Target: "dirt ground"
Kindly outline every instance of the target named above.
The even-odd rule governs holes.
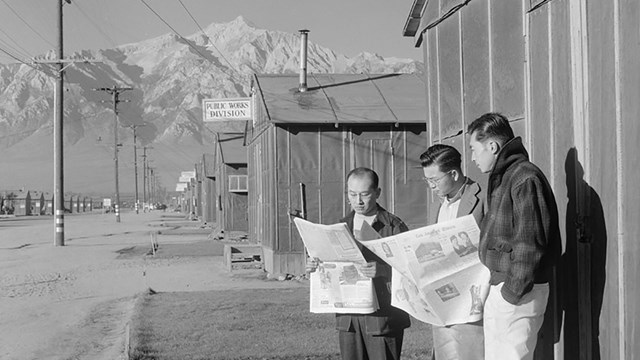
[[[230,275],[222,264],[222,243],[208,238],[209,229],[199,229],[199,223],[187,221],[179,214],[158,211],[149,213],[121,213],[121,223],[116,223],[114,214],[71,214],[65,216],[65,247],[54,247],[54,224],[52,216],[13,218],[0,218],[0,359],[93,359],[102,360],[125,359],[125,334],[136,296],[150,288],[158,292],[264,288],[300,286],[296,281],[265,281],[257,270],[247,270],[244,275]],[[146,254],[151,250],[151,232],[161,231],[158,237],[159,249],[155,256]]]

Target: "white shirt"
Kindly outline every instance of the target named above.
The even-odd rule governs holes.
[[[461,198],[467,185],[466,179],[465,182],[456,194],[450,199],[445,198],[447,197],[441,199],[441,204],[437,218],[437,222],[439,223],[450,220],[456,219],[460,203]]]
[[[362,225],[365,221],[370,225],[372,225],[375,220],[377,214],[372,215],[370,216],[366,216],[356,213],[355,212],[354,218],[354,222],[353,227],[354,237],[358,240],[363,240],[361,237],[361,231]]]

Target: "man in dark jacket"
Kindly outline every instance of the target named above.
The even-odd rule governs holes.
[[[362,274],[373,279],[373,283],[380,309],[371,314],[362,315],[358,314],[336,314],[341,356],[343,360],[358,360],[362,359],[381,360],[396,360],[400,358],[404,329],[410,326],[410,320],[408,314],[401,310],[391,306],[391,267],[365,247],[361,247],[362,252],[367,264],[361,267]],[[345,222],[351,230],[355,238],[362,241],[371,240],[362,238],[359,231],[365,221],[383,237],[394,235],[408,230],[407,226],[399,218],[383,209],[377,202],[380,192],[378,176],[373,170],[366,168],[355,168],[347,176],[347,185],[348,197],[352,210],[341,222]],[[314,260],[310,260],[307,265],[308,270],[314,270],[317,264]]]
[[[560,241],[557,206],[551,187],[542,171],[530,162],[520,137],[515,137],[508,121],[502,114],[488,113],[473,121],[468,129],[472,159],[484,173],[490,173],[488,182],[487,195],[488,210],[481,225],[479,257],[482,263],[488,267],[491,273],[489,295],[485,303],[484,314],[485,359],[532,359],[537,340],[537,334],[542,324],[548,299],[550,273],[553,262],[552,247]]]

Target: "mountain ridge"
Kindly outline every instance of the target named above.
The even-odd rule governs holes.
[[[229,23],[212,23],[202,31],[183,37],[171,33],[109,49],[77,51],[69,55],[68,59],[89,59],[97,62],[73,64],[65,70],[64,129],[65,191],[111,193],[113,186],[113,162],[114,116],[110,95],[95,88],[130,85],[134,90],[122,92],[119,99],[130,101],[118,104],[119,121],[118,138],[123,145],[119,151],[120,188],[123,193],[133,193],[133,136],[130,124],[145,124],[137,128],[137,147],[148,147],[149,160],[159,176],[161,185],[171,192],[181,171],[191,170],[204,153],[212,152],[216,132],[243,132],[244,122],[214,124],[202,122],[202,99],[242,97],[249,95],[250,76],[254,73],[286,74],[299,72],[299,35],[257,28],[241,16]],[[53,158],[54,70],[51,65],[0,64],[0,152],[0,166],[8,171],[0,172],[0,189],[23,188],[48,191],[53,185]],[[423,72],[423,64],[412,59],[387,58],[365,51],[351,58],[310,41],[308,47],[308,72],[313,73],[366,73]],[[49,51],[35,60],[52,59],[56,55]],[[142,159],[138,159],[138,174],[142,173]]]

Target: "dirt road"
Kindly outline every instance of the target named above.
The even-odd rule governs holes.
[[[111,360],[124,358],[125,327],[130,317],[136,295],[151,288],[157,291],[200,291],[220,289],[286,287],[283,283],[265,281],[253,278],[231,276],[223,269],[221,252],[180,256],[144,256],[150,248],[150,232],[160,230],[166,234],[159,236],[160,249],[181,244],[204,243],[208,237],[203,231],[175,232],[177,228],[197,228],[197,223],[189,224],[180,215],[160,212],[140,213],[122,213],[120,223],[116,223],[113,214],[78,214],[65,217],[65,247],[53,247],[53,219],[49,217],[0,219],[0,359],[84,359]],[[176,235],[170,235],[172,228]]]

